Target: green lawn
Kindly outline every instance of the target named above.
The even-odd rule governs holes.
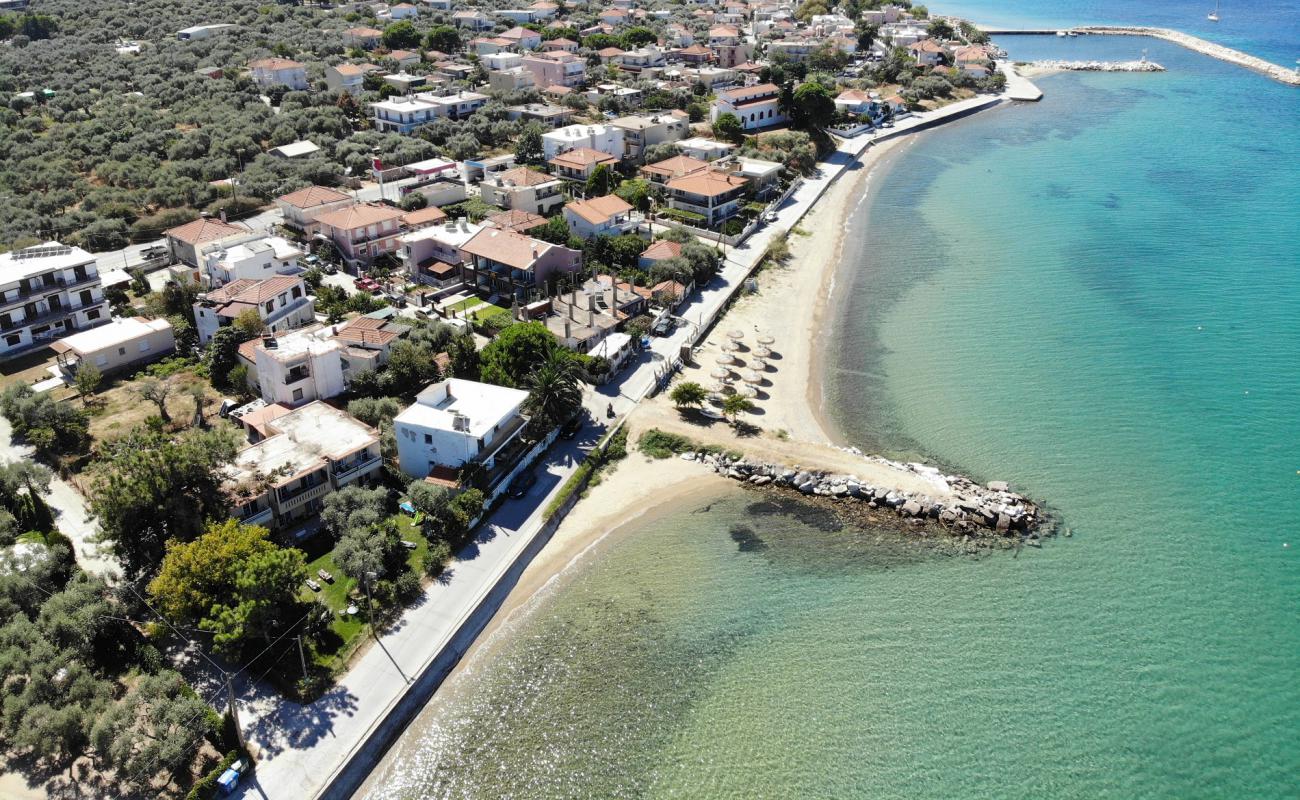
[[[498,316],[506,317],[507,322],[510,318],[510,312],[506,309],[493,305],[486,305],[473,312],[473,317],[476,321],[483,322],[490,318]]]
[[[318,661],[329,668],[339,667],[353,652],[360,637],[365,633],[366,621],[364,589],[357,580],[346,576],[334,560],[332,549],[311,557],[318,550],[308,543],[305,549],[308,554],[308,577],[320,584],[322,590],[314,592],[304,584],[300,596],[305,600],[318,599],[331,609],[334,617],[329,626],[339,639],[334,648],[318,653]],[[408,563],[418,576],[422,574],[423,560],[429,544],[417,527],[412,525],[413,518],[405,513],[394,516],[403,539],[416,543],[417,547],[409,552]],[[327,583],[316,574],[320,568],[332,574],[335,581]],[[346,610],[350,602],[356,602],[359,610],[356,615],[347,615]],[[318,534],[318,538],[324,543],[323,535]],[[356,600],[352,599],[355,590]]]
[[[456,302],[446,307],[446,311],[451,312],[459,312],[471,307],[481,304],[483,301],[476,297],[470,297]]]

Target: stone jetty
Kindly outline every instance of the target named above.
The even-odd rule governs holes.
[[[808,496],[868,504],[869,508],[889,510],[900,518],[939,524],[957,535],[993,534],[1009,538],[1034,535],[1048,524],[1047,517],[1037,505],[1011,490],[1007,483],[998,481],[981,484],[961,475],[948,475],[933,467],[921,464],[906,464],[872,456],[862,458],[917,474],[935,484],[936,490],[932,495],[873,485],[850,474],[836,474],[797,466],[791,467],[721,454],[700,451],[681,454],[680,459],[697,462],[719,474],[752,486],[788,489]]]
[[[1069,71],[1122,72],[1164,72],[1166,68],[1157,63],[1144,60],[1126,61],[1082,61],[1042,60],[1031,62],[1032,66],[1043,69]]]

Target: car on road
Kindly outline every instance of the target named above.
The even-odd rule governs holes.
[[[667,317],[657,322],[651,329],[651,333],[656,336],[663,337],[670,335],[675,325],[674,319]]]
[[[143,259],[151,259],[160,258],[168,254],[168,248],[161,245],[155,245],[144,249],[140,252]]]
[[[767,223],[773,223],[779,220],[778,214],[774,211],[766,211],[762,216],[763,221]]]
[[[536,482],[536,475],[532,470],[528,470],[519,475],[510,485],[508,489],[508,493],[509,497],[517,499],[524,497]]]

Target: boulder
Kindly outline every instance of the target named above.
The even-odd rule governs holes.
[[[694,453],[683,453],[678,457],[682,460],[687,461],[695,461],[696,457]]]
[[[901,507],[901,512],[907,516],[912,517],[917,517],[921,515],[922,511],[922,507],[920,503],[914,500],[907,500]]]
[[[849,490],[847,486],[842,484],[836,484],[831,487],[830,492],[832,496],[842,497],[848,494]]]
[[[987,488],[991,491],[998,492],[1005,492],[1009,490],[1009,486],[1007,482],[1003,481],[992,481],[987,484]]]
[[[752,485],[761,486],[766,485],[772,481],[771,477],[763,475],[755,475],[750,478],[749,481]]]

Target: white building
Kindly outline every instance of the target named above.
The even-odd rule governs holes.
[[[204,279],[210,287],[217,288],[233,281],[242,279],[261,280],[279,275],[296,274],[299,270],[298,260],[304,253],[285,238],[277,236],[266,236],[220,249],[203,252]]]
[[[421,479],[437,469],[457,469],[474,460],[491,469],[497,454],[523,430],[526,419],[520,412],[529,394],[525,391],[454,378],[429,386],[418,395],[414,404],[403,411],[393,420],[402,472]]]
[[[545,159],[550,160],[560,153],[577,148],[584,147],[600,151],[621,159],[624,152],[624,131],[612,125],[599,124],[597,125],[572,125],[545,133],[542,137]]]
[[[238,357],[249,367],[248,381],[266,403],[296,406],[311,401],[328,399],[343,394],[356,374],[378,369],[388,362],[392,344],[410,330],[408,326],[367,317],[357,317],[345,324],[314,325],[273,336],[267,336],[241,344]]]
[[[105,374],[148,363],[172,353],[175,347],[172,325],[165,319],[145,319],[138,316],[114,320],[107,324],[66,337],[53,343],[50,348],[56,353],[56,363],[65,374],[73,374],[81,364],[90,364]]]
[[[399,237],[401,248],[397,253],[405,262],[414,282],[438,286],[448,286],[462,279],[462,265],[471,259],[461,248],[485,226],[462,219],[434,225]]]
[[[95,257],[81,248],[66,246],[53,241],[0,255],[0,361],[76,331],[97,326],[109,321],[109,313],[105,305]]]
[[[211,340],[219,328],[231,324],[243,313],[253,310],[261,320],[267,333],[273,333],[299,327],[314,321],[314,298],[308,294],[306,284],[299,276],[278,276],[264,280],[236,280],[220,288],[200,295],[193,307],[196,327],[200,343],[205,344]]]
[[[280,528],[314,516],[323,508],[325,496],[348,485],[373,481],[382,467],[379,438],[376,431],[345,412],[318,401],[290,411],[280,406],[269,406],[257,412],[260,421],[251,425],[263,438],[238,453],[223,487],[232,504],[232,514],[243,523]]]
[[[760,129],[786,123],[788,119],[780,107],[780,88],[772,84],[767,83],[719,92],[711,109],[710,121],[715,123],[722,114],[730,113],[739,118],[743,129],[747,131]]]

